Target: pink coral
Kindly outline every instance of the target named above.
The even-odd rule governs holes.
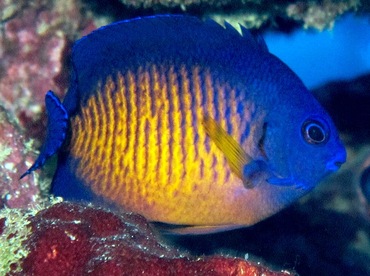
[[[26,145],[27,141],[22,134],[22,130],[14,119],[12,119],[11,112],[0,105],[0,192],[2,205],[15,208],[25,207],[28,205],[36,202],[38,198],[39,189],[37,185],[37,177],[30,177],[27,181],[19,181],[19,174],[27,169],[33,160],[34,155],[27,149]]]
[[[57,1],[36,0],[31,2],[27,1],[12,2],[0,0],[1,11],[14,9],[13,13],[9,12],[8,18],[2,18],[3,34],[0,38],[0,66],[2,73],[0,77],[0,100],[6,108],[13,112],[29,132],[30,136],[36,136],[43,128],[39,121],[46,91],[53,89],[61,97],[68,84],[68,74],[64,70],[64,64],[68,59],[67,53],[70,48],[70,41],[74,40],[77,33],[91,21],[81,16],[79,2],[68,0],[61,4]]]
[[[62,97],[68,84],[69,66],[65,66],[71,49],[71,42],[88,28],[89,31],[95,26],[90,18],[84,16],[80,13],[81,3],[77,1],[67,0],[63,2],[39,0],[31,1],[24,1],[0,0],[0,25],[2,32],[0,39],[0,159],[0,205],[5,205],[9,207],[25,207],[31,203],[37,202],[39,191],[37,184],[37,173],[19,182],[19,177],[33,162],[36,154],[31,153],[26,149],[31,147],[29,137],[38,138],[33,141],[32,149],[40,148],[37,142],[41,141],[46,128],[46,118],[44,110],[44,97],[47,90],[52,89]]]
[[[109,211],[70,203],[60,203],[39,212],[36,216],[30,218],[31,233],[24,245],[30,252],[21,262],[22,272],[12,272],[7,275],[103,275],[218,275],[292,275],[287,272],[273,272],[262,266],[248,262],[242,259],[219,256],[203,257],[197,258],[184,254],[173,248],[165,245],[160,242],[143,217],[132,214],[122,214],[118,215]],[[4,221],[0,221],[0,225],[4,225]],[[0,226],[0,232],[5,229]]]

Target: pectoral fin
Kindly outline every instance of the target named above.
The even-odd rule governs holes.
[[[258,161],[254,161],[244,150],[237,141],[222,128],[212,117],[206,116],[203,121],[204,126],[207,134],[210,138],[216,145],[224,154],[233,173],[235,173],[239,178],[243,180],[244,186],[247,188],[253,188],[255,184],[252,178],[259,172],[259,170],[265,167]]]
[[[244,184],[247,188],[252,188],[256,186],[260,181],[265,180],[268,171],[266,162],[262,160],[255,160],[243,166],[243,172],[242,170],[243,175],[243,179],[248,180],[248,182],[245,181]]]

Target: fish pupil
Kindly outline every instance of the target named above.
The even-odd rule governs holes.
[[[314,125],[308,129],[308,134],[310,138],[316,141],[320,142],[325,138],[321,128],[318,128],[320,127]]]
[[[328,136],[323,126],[319,122],[310,120],[304,123],[302,129],[303,135],[306,141],[311,144],[318,144],[322,143],[326,141]]]

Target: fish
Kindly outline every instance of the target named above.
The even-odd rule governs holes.
[[[327,175],[337,170],[346,160],[346,152],[331,118],[291,69],[269,51],[261,35],[254,34],[242,26],[240,32],[226,22],[223,26],[213,21],[185,15],[157,15],[120,21],[100,28],[77,41],[73,47],[71,83],[63,102],[50,90],[46,93],[45,102],[48,114],[47,135],[37,160],[21,177],[41,168],[50,156],[58,154],[57,168],[51,184],[51,192],[66,199],[108,203],[126,210],[140,214],[150,221],[172,226],[172,232],[182,234],[198,234],[218,232],[252,225],[276,213],[310,191]]]

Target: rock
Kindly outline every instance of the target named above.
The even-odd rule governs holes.
[[[370,73],[350,80],[342,81],[334,81],[320,87],[312,91],[314,95],[325,108],[331,116],[335,124],[344,136],[346,144],[353,145],[359,145],[369,143],[370,139],[370,114],[369,110],[370,102]]]
[[[357,0],[345,1],[343,0],[339,1],[329,0],[321,1],[317,0],[313,1],[272,1],[250,0],[224,0],[220,1],[214,0],[127,0],[119,0],[126,5],[138,9],[153,9],[157,11],[164,11],[180,9],[184,11],[190,11],[194,13],[206,15],[211,17],[222,23],[225,19],[231,23],[237,20],[236,24],[241,23],[250,28],[258,28],[267,23],[278,26],[281,20],[286,21],[290,21],[292,26],[296,22],[306,28],[315,28],[321,30],[332,27],[336,18],[344,13],[344,12],[357,9],[364,1]]]
[[[24,213],[18,210],[3,210],[0,214],[0,243],[3,251],[0,263],[0,274],[4,275],[8,269],[7,275],[36,275],[40,276],[61,275],[184,275],[260,275],[272,276],[293,275],[288,272],[274,272],[260,265],[249,262],[243,259],[221,256],[193,257],[161,242],[143,217],[129,213],[123,213],[117,214],[103,209],[66,202],[61,202],[38,212]],[[10,256],[14,256],[14,263]],[[15,244],[21,247],[14,248]],[[11,223],[15,221],[19,223]]]
[[[61,97],[69,83],[69,70],[68,66],[71,41],[81,34],[76,34],[87,26],[91,20],[84,18],[80,11],[80,2],[68,0],[61,2],[56,0],[52,1],[36,0],[31,2],[23,0],[19,1],[5,0],[0,0],[0,12],[2,31],[0,38],[0,102],[18,118],[22,126],[26,127],[27,131],[26,135],[39,138],[44,128],[45,117],[41,122],[41,114],[43,110],[45,93],[51,88]]]
[[[28,205],[38,204],[40,184],[50,183],[50,179],[39,180],[39,171],[25,179],[19,180],[20,175],[25,172],[32,163],[37,155],[29,149],[38,149],[46,131],[46,115],[44,111],[44,96],[49,89],[53,89],[59,96],[63,95],[69,83],[69,52],[71,48],[71,41],[83,34],[85,30],[89,31],[95,27],[90,17],[81,14],[81,2],[68,0],[62,2],[54,0],[50,1],[40,0],[30,1],[0,0],[0,25],[2,33],[0,37],[0,191],[0,206],[4,205],[13,208],[24,208]]]
[[[35,153],[31,151],[32,145],[32,141],[24,137],[24,133],[22,129],[14,118],[11,111],[6,109],[0,105],[0,191],[1,205],[13,208],[24,208],[38,203],[39,197],[39,185],[38,173],[28,178],[27,181],[19,180],[20,174],[28,168],[35,158]]]

